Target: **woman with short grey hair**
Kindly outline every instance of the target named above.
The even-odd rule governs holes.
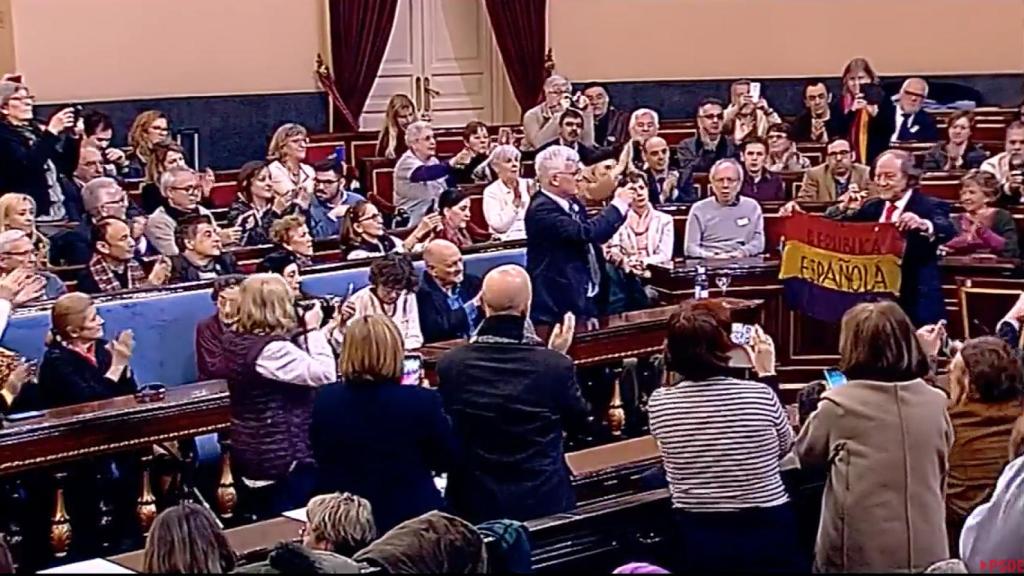
[[[70,178],[77,166],[82,138],[76,129],[79,114],[71,107],[60,110],[49,119],[44,129],[38,127],[34,114],[35,97],[26,85],[4,80],[0,85],[0,191],[22,193],[32,197],[37,207],[37,219],[41,222],[62,220],[66,218],[63,193],[59,181],[60,173]]]
[[[405,136],[408,149],[399,159],[394,171],[394,197],[396,208],[405,211],[409,218],[408,225],[417,225],[436,203],[442,191],[455,184],[452,180],[452,168],[466,166],[472,158],[472,153],[465,148],[451,159],[441,162],[436,155],[436,142],[433,129],[429,123],[419,120],[407,126]]]

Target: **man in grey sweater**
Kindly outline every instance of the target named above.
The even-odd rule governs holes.
[[[526,112],[523,117],[523,123],[525,138],[522,146],[522,150],[535,150],[559,137],[559,119],[564,111],[570,108],[575,108],[581,112],[584,119],[582,135],[580,141],[584,146],[595,147],[594,130],[594,115],[588,99],[581,94],[577,94],[575,98],[571,95],[573,85],[565,78],[554,74],[544,82],[544,101]]]
[[[694,203],[688,216],[685,237],[685,256],[693,258],[742,258],[761,254],[765,249],[763,213],[758,202],[738,193],[744,176],[742,168],[734,159],[723,159],[712,165],[709,175],[713,196]]]

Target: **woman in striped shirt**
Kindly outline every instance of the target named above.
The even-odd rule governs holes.
[[[792,449],[793,434],[781,404],[771,386],[741,378],[728,365],[728,354],[733,347],[727,331],[730,325],[729,313],[719,301],[685,301],[669,320],[666,348],[666,365],[682,378],[678,383],[655,390],[649,401],[650,429],[660,445],[680,538],[680,571],[746,572],[807,570],[800,564],[796,538],[796,520],[780,475],[779,460]],[[774,380],[775,356],[772,340],[756,327],[752,347],[748,351],[760,378]]]

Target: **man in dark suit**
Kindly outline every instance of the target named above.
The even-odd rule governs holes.
[[[845,138],[847,134],[846,120],[838,105],[832,101],[832,95],[824,81],[815,79],[805,83],[804,90],[804,99],[805,109],[796,119],[793,125],[793,141],[798,142],[813,142],[825,144],[836,138]]]
[[[598,296],[602,284],[603,258],[602,245],[609,240],[623,223],[634,193],[633,188],[620,188],[615,191],[611,204],[593,219],[588,218],[584,204],[576,197],[578,177],[580,173],[579,158],[575,151],[562,146],[553,146],[539,153],[535,163],[540,190],[533,196],[525,216],[525,226],[527,234],[527,267],[534,289],[531,318],[535,325],[542,330],[561,321],[568,312],[586,321],[599,315]]]
[[[843,202],[827,211],[826,216],[854,221],[892,223],[906,234],[906,247],[902,261],[902,279],[899,302],[917,327],[935,323],[944,317],[944,305],[938,261],[937,248],[952,239],[957,233],[949,217],[949,206],[946,202],[928,197],[916,189],[920,173],[915,167],[912,154],[899,150],[889,150],[878,157],[875,166],[875,179],[878,195],[858,206],[860,195],[849,195]]]
[[[446,412],[450,416],[460,452],[449,477],[445,496],[456,514],[474,523],[506,518],[523,521],[570,510],[576,505],[570,475],[564,458],[563,435],[566,430],[583,430],[587,427],[589,410],[576,382],[573,362],[565,353],[571,344],[574,325],[572,317],[554,329],[548,346],[526,330],[531,298],[531,281],[525,270],[516,265],[504,265],[491,270],[484,279],[481,300],[485,318],[472,342],[443,354],[437,363],[438,387]]]
[[[894,112],[892,142],[933,142],[939,139],[938,129],[933,118],[922,107],[928,93],[928,84],[923,78],[909,78],[903,83]]]
[[[579,156],[582,163],[588,166],[595,162],[598,154],[601,149],[583,144],[581,140],[584,123],[584,115],[577,110],[569,108],[559,116],[559,137],[539,147],[536,151],[538,155],[542,151],[553,146],[563,146],[574,150]]]
[[[449,340],[468,338],[479,323],[478,298],[481,282],[478,277],[464,273],[462,254],[456,245],[446,240],[430,241],[423,252],[425,269],[416,294],[420,326],[426,344]]]

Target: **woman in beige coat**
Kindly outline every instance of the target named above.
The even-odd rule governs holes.
[[[949,558],[945,520],[944,484],[954,432],[946,411],[947,397],[922,379],[930,372],[928,357],[907,316],[894,302],[860,304],[847,312],[842,321],[840,341],[841,367],[849,382],[825,391],[818,407],[799,434],[795,449],[803,468],[827,467],[828,474],[815,553],[815,572],[921,572],[934,562]]]

